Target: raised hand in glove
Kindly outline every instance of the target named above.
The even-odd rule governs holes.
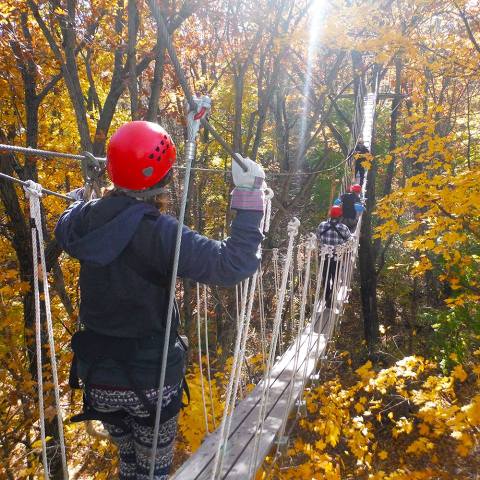
[[[237,154],[240,157],[247,168],[246,172],[234,161],[232,161],[232,174],[235,187],[232,192],[231,209],[262,211],[264,210],[264,192],[266,185],[264,181],[265,177],[265,173],[262,166],[248,158],[244,158]]]

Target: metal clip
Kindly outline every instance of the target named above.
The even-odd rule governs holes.
[[[211,108],[211,101],[210,97],[206,96],[196,96],[192,98],[195,106],[193,110],[189,104],[187,104],[187,141],[191,142],[195,142],[199,129],[201,119],[205,117],[209,112]]]

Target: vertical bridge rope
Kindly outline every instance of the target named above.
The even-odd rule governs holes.
[[[49,473],[46,449],[45,422],[43,395],[42,341],[41,328],[41,310],[39,281],[38,256],[40,256],[41,275],[43,284],[43,291],[47,332],[49,346],[56,412],[63,473],[63,478],[68,480],[69,476],[68,471],[64,438],[63,417],[61,409],[58,374],[56,359],[48,280],[44,246],[40,199],[43,190],[41,185],[28,180],[23,187],[29,200],[30,208],[33,262],[36,334],[36,345],[40,424],[42,448],[42,457],[45,478],[49,479]]]
[[[261,264],[252,277],[250,285],[248,279],[245,283],[245,289],[240,314],[239,325],[236,338],[234,352],[232,368],[226,395],[225,407],[220,430],[219,440],[217,446],[211,478],[213,480],[217,479],[221,474],[224,456],[228,443],[229,436],[234,408],[241,374],[241,369],[245,357],[246,345],[250,320],[251,318],[254,298],[258,276],[261,271]],[[265,192],[265,214],[260,226],[260,228],[264,233],[269,230],[271,202],[273,195],[273,191],[267,188]],[[248,307],[245,312],[247,298],[248,296]]]
[[[292,261],[294,243],[295,239],[298,234],[298,229],[300,225],[299,219],[295,218],[288,224],[288,234],[289,240],[285,262],[277,307],[274,321],[272,338],[271,342],[269,355],[266,369],[264,387],[262,393],[262,397],[259,410],[254,447],[249,467],[248,478],[252,478],[255,472],[255,466],[257,461],[259,440],[262,433],[263,423],[265,419],[266,411],[266,405],[268,401],[269,389],[271,380],[270,378],[272,367],[274,362],[275,354],[281,323],[286,291],[287,283],[290,271],[290,265]]]

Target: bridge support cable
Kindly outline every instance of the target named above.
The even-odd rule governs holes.
[[[207,379],[209,390],[209,395],[213,427],[215,430],[216,426],[216,422],[215,409],[213,400],[212,381],[211,377],[210,356],[209,346],[208,317],[207,287],[206,285],[203,285],[203,296],[204,314],[205,324],[204,322],[205,330],[205,343],[206,361],[207,375]]]
[[[217,472],[221,472],[223,462],[224,454],[228,444],[231,425],[234,410],[241,376],[241,371],[244,361],[250,321],[252,313],[258,275],[261,270],[260,266],[252,277],[245,281],[244,294],[240,310],[240,316],[235,344],[232,368],[227,389],[224,412],[219,430],[220,431],[219,440],[214,459],[214,466],[212,474],[212,478],[216,478]],[[265,196],[266,201],[265,214],[260,226],[260,229],[264,232],[268,232],[270,219],[271,200],[274,192],[270,189],[266,189]]]
[[[257,470],[256,466],[259,448],[259,440],[262,434],[270,390],[270,384],[272,368],[274,363],[276,349],[282,318],[285,297],[288,279],[293,256],[294,241],[298,234],[298,230],[300,223],[298,219],[294,218],[287,227],[288,231],[289,240],[278,301],[273,327],[272,340],[271,338],[270,350],[265,373],[265,381],[263,387],[257,423],[255,430],[256,433],[251,460],[248,472],[248,478],[252,478]]]
[[[207,409],[204,378],[203,371],[202,349],[201,320],[201,310],[202,308],[200,292],[200,285],[197,281],[196,286],[197,314],[196,312],[197,324],[198,352],[198,358],[200,378],[201,390],[203,409],[205,424],[205,430],[208,435],[209,432],[209,427]],[[207,318],[205,318],[205,324],[207,324]]]
[[[256,435],[255,427],[258,419],[258,411],[267,379],[265,377],[246,398],[236,406],[232,420],[228,444],[224,450],[223,470],[218,479],[246,479],[252,454]],[[262,438],[258,448],[258,457],[263,464],[263,459],[268,453],[282,423],[285,409],[289,409],[286,404],[288,389],[289,389],[296,348],[293,344],[276,363],[272,369],[268,384],[269,396],[265,410],[266,414],[263,424]],[[215,454],[220,435],[219,428],[204,440],[204,442],[192,457],[173,475],[172,479],[179,480],[210,480],[214,466]],[[302,375],[305,361],[307,364],[307,370],[310,375],[315,369],[315,357],[319,335],[314,331],[310,346],[308,340],[310,329],[310,324],[301,335],[300,342],[299,360],[295,377],[295,389],[292,397],[296,399],[302,386]],[[324,343],[320,350],[326,347]]]
[[[165,325],[161,369],[158,381],[157,400],[152,446],[150,454],[149,480],[153,480],[158,443],[158,436],[160,428],[160,422],[168,356],[171,330],[175,300],[177,275],[185,214],[188,197],[191,169],[195,157],[196,149],[196,140],[200,124],[200,118],[206,115],[211,103],[209,97],[196,97],[191,105],[187,115],[187,139],[185,147],[186,172],[185,173],[183,191],[179,214],[171,276],[169,299]]]
[[[288,393],[287,405],[292,404],[295,371],[297,371],[300,349],[300,341],[301,335],[304,329],[308,290],[310,285],[311,261],[312,252],[315,250],[316,244],[316,237],[313,235],[307,242],[305,250],[306,250],[305,269],[305,277],[303,281],[298,328],[298,332],[295,341],[295,352],[294,363],[292,371],[292,376],[290,380],[290,387]],[[290,411],[286,408],[278,436],[279,440],[283,439]],[[277,455],[280,450],[280,441],[277,445]],[[299,275],[301,275],[301,271],[299,267]],[[302,385],[304,380],[302,377]]]

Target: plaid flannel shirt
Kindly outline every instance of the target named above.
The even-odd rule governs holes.
[[[318,240],[321,244],[334,246],[339,245],[344,243],[351,237],[351,233],[348,227],[342,223],[338,222],[331,222],[331,220],[321,222],[317,229],[316,235]],[[326,230],[326,232],[322,234]],[[341,235],[343,235],[343,239]]]

